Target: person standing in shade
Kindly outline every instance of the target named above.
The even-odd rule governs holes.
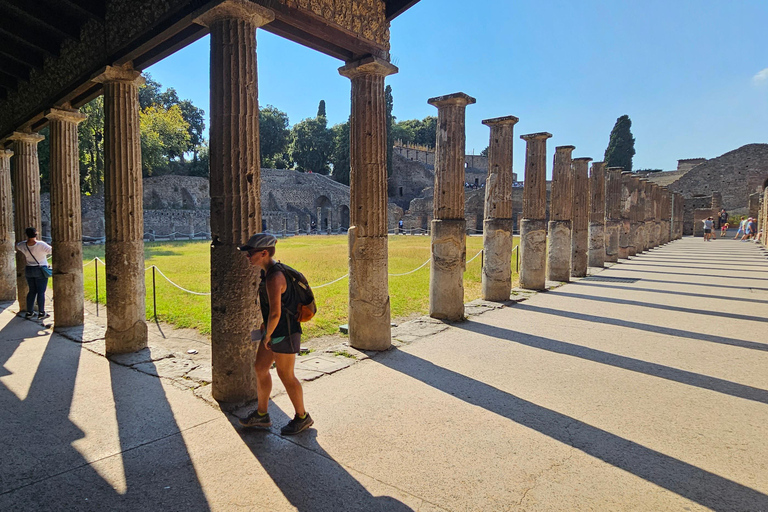
[[[296,356],[300,351],[301,325],[295,316],[288,312],[297,311],[298,301],[294,289],[289,285],[279,262],[274,260],[276,237],[267,233],[257,233],[251,237],[246,245],[237,248],[245,252],[250,264],[261,271],[261,281],[259,287],[259,299],[263,320],[260,330],[252,332],[251,339],[260,343],[256,356],[255,367],[257,378],[258,407],[254,412],[244,419],[239,420],[241,426],[267,428],[271,426],[271,420],[268,413],[268,407],[272,386],[270,369],[274,361],[278,376],[283,384],[295,410],[295,417],[281,429],[281,434],[286,435],[298,434],[312,426],[314,422],[305,409],[301,384],[294,372]]]
[[[725,209],[724,208],[720,210],[719,217],[719,227],[722,229],[723,226],[728,224],[728,215]],[[723,233],[725,232],[721,233],[721,238],[723,237],[725,233]]]
[[[28,227],[25,231],[28,240],[16,243],[16,250],[24,255],[26,259],[25,274],[28,286],[28,293],[26,299],[26,309],[25,318],[32,318],[34,314],[34,304],[37,299],[38,311],[38,319],[44,319],[51,316],[45,310],[45,293],[47,289],[49,273],[49,268],[47,260],[47,255],[52,253],[52,248],[49,244],[37,240],[38,232],[34,227]]]
[[[704,241],[710,241],[713,236],[712,233],[714,221],[712,215],[702,221],[704,225]]]

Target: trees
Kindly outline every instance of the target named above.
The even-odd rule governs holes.
[[[335,181],[348,185],[350,184],[350,124],[348,120],[347,122],[335,125],[331,129],[333,136],[333,150],[331,154],[330,159],[333,168],[332,177]]]
[[[623,115],[617,119],[610,136],[609,144],[605,152],[604,159],[606,167],[620,167],[627,171],[632,171],[632,159],[635,154],[634,144],[635,140],[631,132],[631,121],[628,115]]]
[[[329,170],[329,157],[332,152],[333,137],[331,132],[327,127],[327,118],[323,115],[319,115],[315,118],[305,119],[295,125],[291,131],[291,140],[289,146],[289,154],[297,169],[303,172],[307,171],[328,174]],[[322,99],[318,108],[318,114],[325,113],[325,103]]]
[[[181,108],[178,104],[166,109],[160,105],[154,104],[140,112],[142,162],[143,176],[150,176],[170,173],[170,162],[175,158],[180,158],[189,145],[190,137],[188,130],[189,126],[182,116]]]
[[[392,132],[393,141],[398,140],[405,144],[422,146],[434,148],[436,144],[437,117],[429,116],[421,120],[407,120],[396,123],[393,127]]]
[[[291,132],[289,125],[288,115],[270,104],[265,107],[260,109],[259,116],[261,166],[265,168],[287,168],[290,162],[287,153]]]

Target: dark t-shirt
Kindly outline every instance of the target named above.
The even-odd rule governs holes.
[[[728,215],[726,212],[722,212],[720,215],[720,219],[721,223],[726,223],[728,220]]]
[[[302,333],[301,323],[297,321],[295,317],[286,311],[296,311],[297,307],[297,300],[293,288],[286,277],[286,290],[281,296],[281,302],[283,309],[277,326],[272,334],[272,338],[287,336],[293,333]],[[266,284],[267,277],[280,270],[280,264],[278,263],[270,268],[267,273],[261,272],[261,280],[259,286],[259,298],[263,321],[266,325],[269,315],[270,307]]]

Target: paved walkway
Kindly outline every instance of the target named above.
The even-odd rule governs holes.
[[[683,239],[579,281],[449,327],[419,321],[398,330],[399,347],[305,384],[306,401],[317,427],[293,439],[277,435],[292,412],[286,396],[278,393],[271,411],[277,425],[269,432],[240,430],[234,420],[170,378],[156,378],[134,366],[112,363],[88,347],[99,342],[78,344],[15,316],[7,303],[0,316],[0,510],[294,510],[307,511],[688,510],[768,510],[768,258],[756,244],[724,240]]]

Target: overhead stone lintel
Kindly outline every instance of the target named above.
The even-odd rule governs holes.
[[[376,56],[368,56],[358,60],[348,62],[343,66],[338,68],[339,74],[343,76],[351,79],[358,76],[367,75],[381,76],[385,77],[399,72],[398,68],[389,62]]]
[[[476,99],[462,92],[459,92],[431,98],[427,101],[427,103],[436,107],[450,106],[453,105],[464,106],[476,103]]]
[[[263,26],[275,20],[275,14],[273,10],[257,4],[248,0],[227,0],[214,7],[194,20],[195,23],[208,27],[212,24],[218,21],[228,19],[240,19],[249,22],[258,27]]]

